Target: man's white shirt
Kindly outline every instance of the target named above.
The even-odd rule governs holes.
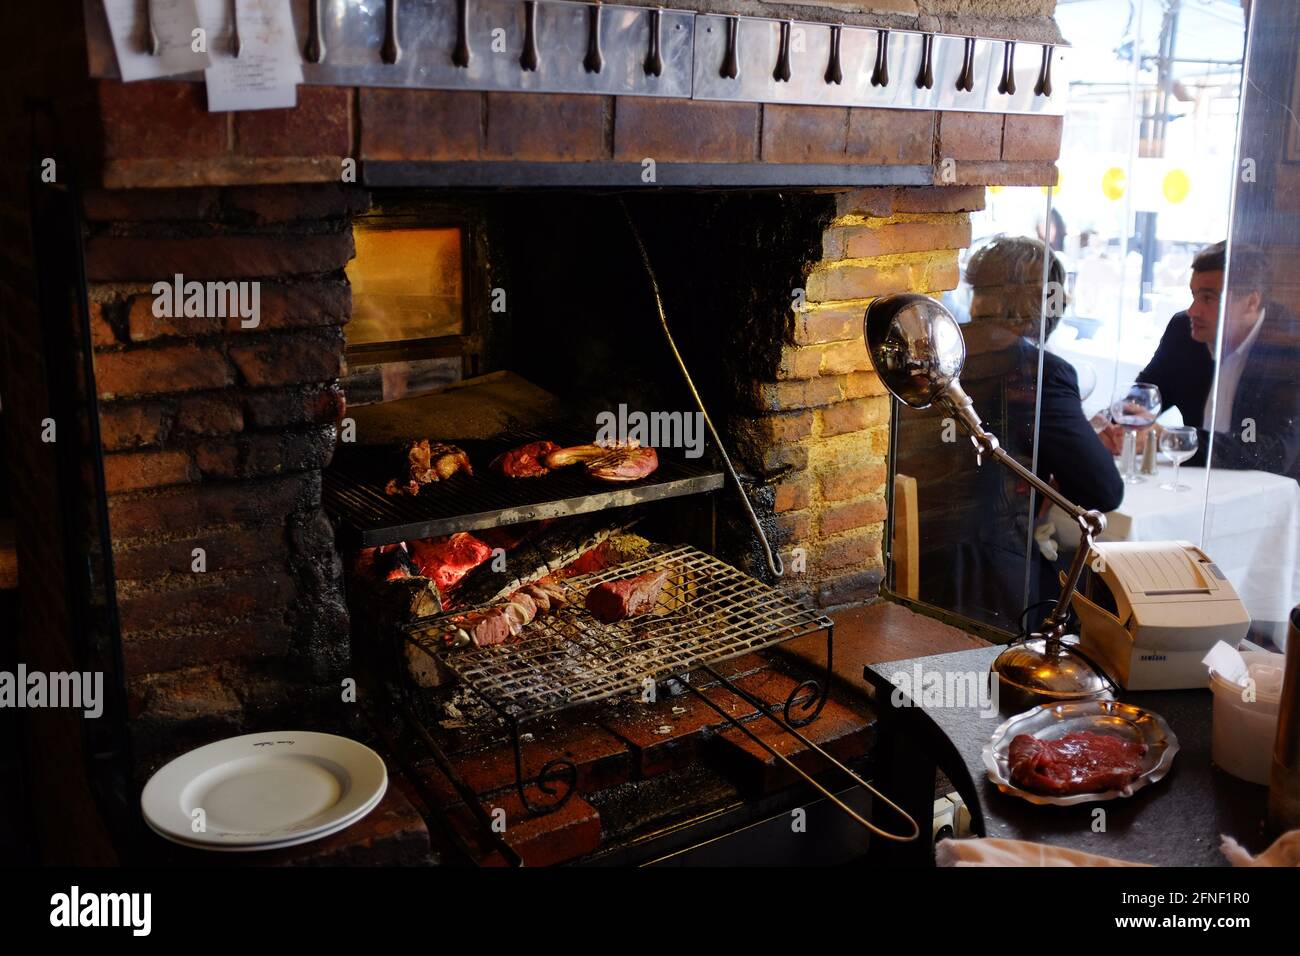
[[[1217,389],[1212,389],[1206,400],[1203,421],[1208,430],[1213,410],[1216,415],[1214,422],[1216,431],[1230,433],[1232,429],[1235,396],[1252,348],[1259,334],[1264,318],[1264,310],[1261,309],[1257,322],[1245,339],[1237,348],[1224,356],[1218,367]],[[1207,348],[1212,350],[1212,346],[1207,343]],[[1217,408],[1215,403],[1217,394]]]

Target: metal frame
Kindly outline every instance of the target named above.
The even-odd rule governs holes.
[[[567,517],[717,490],[723,486],[724,476],[706,462],[694,463],[664,454],[654,475],[625,485],[601,484],[575,468],[524,481],[481,473],[469,482],[455,478],[425,487],[419,496],[387,496],[383,482],[395,476],[384,470],[395,454],[360,447],[341,451],[323,475],[323,508],[339,523],[342,533],[357,546],[368,547],[558,517]],[[590,433],[578,433],[568,426],[511,432],[491,440],[459,442],[481,466],[500,452],[546,438],[571,445],[590,441]]]
[[[598,624],[573,601],[567,608],[528,625],[533,632],[515,645],[446,652],[441,637],[461,611],[428,617],[404,628],[405,638],[447,668],[506,721],[514,757],[515,792],[530,815],[546,815],[563,807],[577,788],[577,766],[565,758],[550,759],[532,776],[523,769],[524,724],[574,707],[641,689],[647,680],[677,682],[863,827],[887,840],[908,842],[920,832],[916,821],[844,764],[799,731],[819,717],[829,698],[833,673],[833,622],[706,554],[687,546],[657,549],[650,557],[569,580],[568,589],[578,597],[598,584],[666,567],[675,573],[652,614],[613,624]],[[794,762],[703,693],[691,679],[695,672],[756,708],[761,716],[899,813],[911,824],[911,835],[892,834],[874,825]],[[826,661],[822,675],[799,682],[778,709],[721,675],[712,665],[819,631],[826,634]],[[462,794],[468,789],[448,761],[438,765]],[[530,785],[548,798],[539,804],[528,796]],[[658,625],[659,635],[646,633]]]
[[[299,0],[292,9],[303,53],[306,84],[492,91],[527,91],[917,109],[1060,114],[1065,105],[1053,88],[1063,88],[1064,45],[833,23],[719,15],[684,10],[562,0],[420,0],[367,4],[342,0]],[[84,0],[91,76],[116,77],[116,60],[100,0]],[[1023,55],[1019,70],[1014,64],[1017,45],[1038,48],[1039,56]]]

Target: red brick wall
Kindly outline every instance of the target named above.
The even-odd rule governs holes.
[[[788,570],[782,587],[825,608],[865,601],[876,595],[883,573],[882,542],[886,512],[886,483],[891,400],[872,369],[861,334],[864,309],[876,295],[908,291],[936,294],[957,286],[957,255],[970,241],[969,212],[983,208],[983,188],[953,187],[860,190],[838,194],[822,235],[820,257],[814,255],[804,274],[805,308],[786,313],[779,355],[769,367],[753,367],[752,416],[742,420],[740,432],[748,457],[766,472],[785,466],[790,469],[773,488],[769,505],[775,537]]]
[[[142,192],[92,192],[86,196],[86,258],[104,458],[126,675],[137,742],[144,753],[177,747],[186,737],[284,719],[284,704],[304,703],[313,688],[335,695],[348,658],[347,617],[332,529],[320,508],[320,471],[330,460],[342,411],[343,325],[350,315],[351,295],[342,271],[353,252],[350,217],[369,203],[364,192],[333,186],[287,186]],[[260,285],[260,324],[242,329],[239,317],[156,317],[151,286],[178,273],[187,280],[254,280]],[[194,548],[204,549],[206,570],[193,570]]]
[[[301,87],[296,109],[209,114],[201,85],[168,81],[124,83],[101,80],[98,85],[103,132],[103,181],[109,187],[152,187],[287,182],[337,182],[344,158],[366,161],[610,162],[705,163],[932,165],[934,181],[941,184],[1040,185],[1055,181],[1054,159],[1059,151],[1061,118],[721,102],[566,94],[489,93],[365,88]]]

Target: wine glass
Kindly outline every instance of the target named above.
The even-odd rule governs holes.
[[[1095,368],[1091,363],[1084,361],[1074,363],[1079,387],[1080,401],[1086,403],[1096,387],[1098,376]]]
[[[1159,451],[1174,464],[1174,475],[1172,483],[1163,483],[1159,486],[1165,490],[1177,492],[1191,490],[1191,486],[1178,483],[1179,467],[1182,462],[1194,456],[1198,448],[1198,432],[1194,427],[1186,426],[1165,429],[1160,436]]]
[[[1151,428],[1162,410],[1162,398],[1158,387],[1144,383],[1133,383],[1125,387],[1120,397],[1111,406],[1112,421],[1125,429],[1123,449],[1124,478],[1126,483],[1133,484],[1146,481],[1137,471],[1137,433]]]

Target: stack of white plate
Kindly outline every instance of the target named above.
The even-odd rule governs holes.
[[[157,772],[145,786],[141,800],[145,820],[154,831],[169,840],[190,847],[226,851],[270,850],[301,844],[333,834],[362,819],[380,802],[387,788],[386,767],[377,753],[356,741],[333,735],[299,731],[286,731],[239,736],[206,745],[176,758]]]

